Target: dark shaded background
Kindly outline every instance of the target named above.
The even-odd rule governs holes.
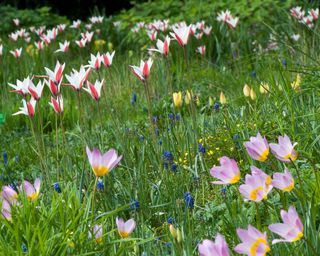
[[[132,7],[135,2],[145,2],[142,0],[131,1],[129,0],[0,0],[0,4],[8,4],[15,7],[19,9],[24,9],[28,8],[31,9],[40,7],[45,6],[50,6],[52,9],[52,11],[60,15],[66,16],[71,19],[75,19],[77,18],[84,19],[96,12],[98,10],[102,14],[111,15],[119,12],[123,9],[128,9]]]

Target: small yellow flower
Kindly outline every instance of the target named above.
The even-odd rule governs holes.
[[[179,92],[175,93],[173,93],[173,102],[176,108],[180,108],[182,105],[182,94],[180,90]]]
[[[94,46],[95,50],[101,50],[102,46],[105,45],[106,42],[105,41],[101,39],[98,39],[94,41]]]
[[[246,97],[249,97],[250,96],[250,92],[251,90],[250,85],[249,87],[246,83],[243,88],[243,92]]]
[[[220,102],[222,105],[227,103],[226,98],[223,92],[221,92],[220,95]]]
[[[109,42],[108,45],[108,50],[111,51],[113,50],[113,46],[112,42]]]

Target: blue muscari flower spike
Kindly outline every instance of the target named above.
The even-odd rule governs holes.
[[[158,121],[158,117],[157,116],[153,116],[152,121],[154,122],[152,123],[157,123]]]
[[[207,153],[206,152],[206,151],[205,147],[201,144],[199,144],[198,147],[199,152],[203,154]]]
[[[100,191],[104,190],[104,183],[102,179],[98,179],[98,181],[96,187],[98,191]]]
[[[177,167],[178,167],[176,163],[172,163],[172,164],[171,168],[173,172],[177,172]]]
[[[220,190],[220,192],[224,195],[225,195],[227,190],[226,187],[222,187]]]
[[[164,162],[163,165],[164,165],[164,169],[168,170],[169,167],[168,162]]]
[[[130,206],[131,210],[138,210],[140,205],[139,206],[139,202],[133,199],[132,198]]]
[[[57,193],[61,193],[61,191],[62,193],[61,188],[58,182],[57,181],[54,185],[54,189]]]
[[[3,156],[3,160],[5,167],[8,163],[8,156],[6,151],[4,151],[2,155]]]
[[[282,61],[282,64],[285,68],[287,66],[287,62],[284,58]]]
[[[250,75],[254,78],[256,78],[257,74],[255,70],[253,70]]]
[[[168,161],[173,160],[173,156],[171,152],[169,151],[164,151],[163,157],[167,160],[170,160]]]
[[[21,248],[23,253],[27,253],[28,251],[27,247],[23,242]]]
[[[176,121],[180,121],[181,117],[180,114],[176,114],[176,118],[175,116],[176,120]]]
[[[168,116],[169,119],[174,119],[174,114],[170,113]]]
[[[168,224],[174,224],[175,223],[175,219],[173,217],[169,217],[167,221]]]
[[[134,105],[135,104],[137,100],[137,96],[136,93],[132,93],[131,103],[133,107]]]
[[[217,101],[214,105],[214,110],[218,111],[220,107],[219,103]]]
[[[163,142],[161,141],[163,140],[159,140],[158,142],[158,146],[159,144],[161,146]]]
[[[171,254],[171,250],[172,244],[171,242],[167,242],[166,244],[165,242],[166,249],[167,247],[167,253],[170,254]]]
[[[190,192],[185,192],[184,194],[184,198],[186,205],[187,208],[192,209],[194,208],[194,199],[191,195]]]

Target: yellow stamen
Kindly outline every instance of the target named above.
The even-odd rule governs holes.
[[[265,149],[267,150],[263,151],[263,153],[259,156],[258,161],[266,161],[268,157],[269,153],[269,149]]]
[[[129,237],[130,234],[128,232],[124,231],[119,231],[119,235],[123,238],[125,238]]]
[[[96,239],[96,241],[98,244],[102,242],[102,237],[100,237]]]
[[[106,175],[109,171],[109,168],[106,166],[96,166],[98,167],[93,167],[93,170],[96,176],[99,177]]]
[[[263,238],[258,238],[253,244],[250,249],[250,256],[255,256],[257,252],[257,250],[259,246],[261,243],[266,245],[265,250],[265,254],[263,255],[265,255],[270,251],[270,247],[267,245],[267,241]]]
[[[262,190],[264,189],[262,188],[264,187],[260,186],[250,192],[249,198],[254,201],[257,199],[257,193]]]
[[[232,184],[233,184],[237,183],[240,179],[240,174],[235,175],[232,179],[230,179],[229,183]]]
[[[294,237],[292,241],[295,242],[293,241],[298,241],[299,240],[303,237],[303,233],[302,232],[298,232],[297,236],[295,238]]]
[[[37,199],[39,195],[39,193],[35,192],[34,192],[29,196],[27,196],[27,197],[29,201],[33,201]]]
[[[272,180],[270,176],[267,176],[265,183],[268,187],[272,182]]]
[[[290,192],[294,187],[294,181],[292,181],[290,185],[282,189],[282,190],[286,192]]]

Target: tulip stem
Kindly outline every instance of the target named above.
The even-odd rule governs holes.
[[[303,198],[302,202],[303,200],[302,204],[304,207],[305,203],[306,201],[307,203],[306,199],[307,197],[305,195],[303,187],[302,181],[299,170],[295,163],[290,158],[290,160],[294,167],[297,173],[298,179],[300,184],[299,184],[302,194]]]
[[[188,61],[187,50],[186,46],[183,46],[184,52],[184,56],[187,69],[188,69]]]
[[[98,177],[96,176],[93,189],[92,200],[92,212],[94,216],[94,208],[95,198],[96,188],[98,180]]]
[[[58,155],[56,155],[57,171],[58,181],[59,179],[59,144],[58,129],[58,114],[56,113],[55,117],[55,121],[56,137],[56,154]]]
[[[148,113],[150,124],[151,125],[150,128],[154,127],[153,126],[152,117],[151,112],[152,114],[151,102],[149,90],[147,80],[144,80],[143,82],[145,90],[145,92],[147,99],[148,109]]]

